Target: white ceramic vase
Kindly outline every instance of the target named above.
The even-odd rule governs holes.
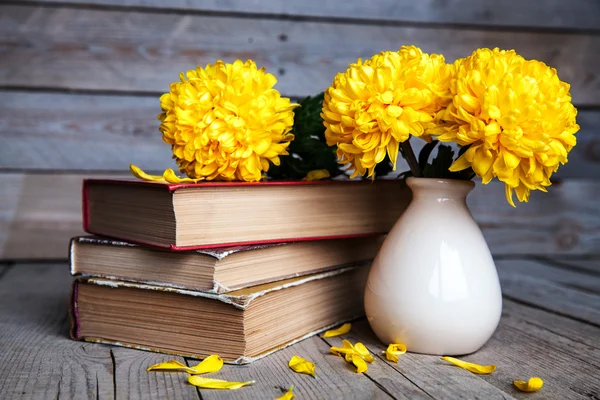
[[[408,178],[407,182],[414,196],[408,208],[394,226],[385,240],[371,268],[365,292],[365,309],[368,320],[377,337],[385,344],[404,343],[411,352],[441,355],[458,355],[471,353],[482,347],[495,331],[501,315],[502,305],[501,288],[493,259],[480,229],[474,220],[466,204],[466,197],[475,185],[472,181],[448,180],[422,178]]]

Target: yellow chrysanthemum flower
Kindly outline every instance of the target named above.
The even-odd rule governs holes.
[[[484,184],[489,183],[494,176],[506,184],[506,198],[513,207],[513,189],[521,203],[528,201],[531,189],[544,191],[551,184],[549,178],[559,165],[567,162],[567,154],[576,143],[575,133],[579,130],[576,120],[577,111],[571,102],[568,84],[559,80],[556,71],[542,62],[526,60],[514,51],[503,51],[496,49],[477,49],[471,56],[455,61],[456,75],[450,86],[453,99],[448,108],[440,112],[438,116],[443,125],[427,131],[433,134],[441,134],[439,140],[471,147],[451,166],[450,171],[458,171],[471,167]]]
[[[163,113],[158,116],[161,123],[160,130],[166,143],[171,144],[174,157],[181,171],[194,180],[229,180],[258,181],[269,168],[269,161],[279,166],[279,156],[289,154],[285,151],[294,135],[289,134],[293,124],[293,110],[298,104],[291,104],[290,99],[283,97],[273,87],[276,82],[276,77],[258,68],[254,62],[237,60],[232,65],[219,61],[204,68],[199,67],[179,76],[181,81],[170,84],[170,92],[161,96],[160,100]]]
[[[402,46],[398,52],[387,51],[376,55],[364,62],[360,59],[349,67],[347,71],[337,74],[332,85],[325,93],[322,115],[326,129],[325,134],[328,146],[337,145],[337,154],[341,164],[349,164],[354,170],[352,177],[368,173],[369,177],[373,176],[375,165],[383,160],[387,153],[395,168],[400,143],[405,141],[412,135],[421,136],[438,111],[447,106],[451,98],[448,87],[453,70],[452,66],[446,65],[443,55],[427,55],[415,46]]]

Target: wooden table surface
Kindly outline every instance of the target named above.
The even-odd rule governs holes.
[[[441,361],[439,357],[414,354],[402,355],[398,364],[387,362],[382,354],[384,346],[376,340],[365,321],[357,321],[346,338],[364,343],[376,356],[367,373],[358,376],[350,365],[329,352],[329,347],[341,344],[341,338],[325,339],[313,337],[247,366],[226,366],[213,377],[231,380],[255,380],[257,384],[234,391],[199,390],[187,384],[185,373],[146,372],[147,366],[175,357],[143,351],[69,340],[68,300],[71,280],[65,263],[0,264],[0,399],[34,398],[39,399],[151,399],[239,399],[272,399],[281,395],[290,385],[294,385],[297,399],[426,399],[526,399],[600,399],[600,257],[551,259],[502,257],[496,260],[504,295],[504,308],[500,325],[491,339],[481,350],[461,359],[482,364],[497,364],[497,370],[489,375],[476,375]],[[315,361],[317,378],[293,373],[286,365],[293,354]],[[512,386],[513,379],[525,379],[539,375],[545,383],[541,391],[534,393],[521,393]],[[191,365],[196,361],[178,359]]]

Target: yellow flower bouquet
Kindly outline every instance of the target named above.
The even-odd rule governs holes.
[[[478,49],[470,56],[448,65],[441,54],[428,55],[415,46],[403,46],[397,51],[384,51],[364,61],[360,59],[336,75],[332,84],[324,93],[293,103],[274,88],[277,79],[250,60],[228,64],[220,61],[182,73],[179,82],[171,83],[169,92],[161,96],[160,132],[164,141],[170,145],[178,168],[187,177],[179,178],[171,168],[161,176],[148,175],[136,166],[130,168],[134,175],[145,180],[159,180],[173,183],[218,180],[258,181],[262,179],[323,179],[350,171],[351,177],[384,175],[395,168],[399,152],[411,167],[405,176],[469,180],[478,175],[486,185],[495,177],[505,184],[507,201],[514,206],[513,192],[521,202],[528,201],[530,190],[546,191],[552,174],[567,161],[568,153],[576,143],[575,133],[580,129],[575,120],[577,112],[571,101],[568,84],[560,80],[555,70],[538,61],[525,59],[513,51]],[[412,136],[427,141],[417,159],[410,143]],[[439,142],[450,142],[459,148],[457,156],[454,149]],[[428,160],[437,146],[437,157]]]
[[[469,179],[476,175],[487,185],[494,177],[505,183],[507,201],[514,206],[513,191],[521,202],[528,202],[530,190],[546,191],[551,176],[567,159],[568,153],[576,143],[575,133],[580,129],[575,120],[577,112],[571,101],[568,84],[559,80],[557,71],[538,61],[525,59],[512,50],[480,49],[448,66],[441,55],[427,55],[415,46],[404,46],[398,51],[382,52],[365,61],[360,60],[350,65],[347,71],[338,74],[325,93],[322,116],[326,130],[325,136],[329,145],[336,146],[340,162],[351,167],[354,176],[374,176],[375,166],[388,156],[395,169],[399,149],[408,162],[414,177]],[[430,164],[427,159],[438,142],[452,142],[460,146],[459,156],[455,161],[452,147],[440,146],[437,158]],[[417,160],[409,143],[411,136],[428,140]]]
[[[335,151],[325,144],[323,123],[310,117],[321,111],[322,96],[304,99],[300,104],[293,103],[274,88],[277,79],[250,60],[244,62],[238,60],[231,64],[221,61],[180,74],[180,81],[172,83],[169,91],[160,97],[162,112],[158,117],[163,140],[171,146],[173,157],[179,169],[187,177],[179,177],[172,169],[168,169],[160,176],[149,175],[133,164],[131,174],[143,180],[177,183],[195,183],[206,180],[237,181],[255,182],[267,177],[281,179],[320,179],[342,173],[335,157]],[[289,155],[288,149],[293,150],[294,157],[288,157],[283,163],[280,157]],[[301,104],[303,109],[295,115],[293,110]]]

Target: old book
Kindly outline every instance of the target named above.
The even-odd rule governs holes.
[[[386,234],[408,205],[410,194],[403,182],[398,180],[386,181],[319,181],[235,183],[213,182],[174,185],[130,180],[86,180],[83,187],[84,229],[90,233],[132,242],[178,250],[196,249],[209,247],[375,235]]]
[[[94,237],[76,237],[71,240],[70,251],[70,268],[73,275],[91,276],[144,283],[217,293],[223,293],[250,286],[329,270],[373,260],[383,240],[382,235],[373,237],[354,238],[230,247],[176,252]]]
[[[185,356],[202,358],[217,353],[227,362],[246,363],[338,324],[362,316],[364,290],[369,268],[365,265],[336,270],[275,282],[220,295],[158,286],[130,283],[97,278],[80,279],[74,283],[72,307],[72,337],[75,339],[112,344]]]

